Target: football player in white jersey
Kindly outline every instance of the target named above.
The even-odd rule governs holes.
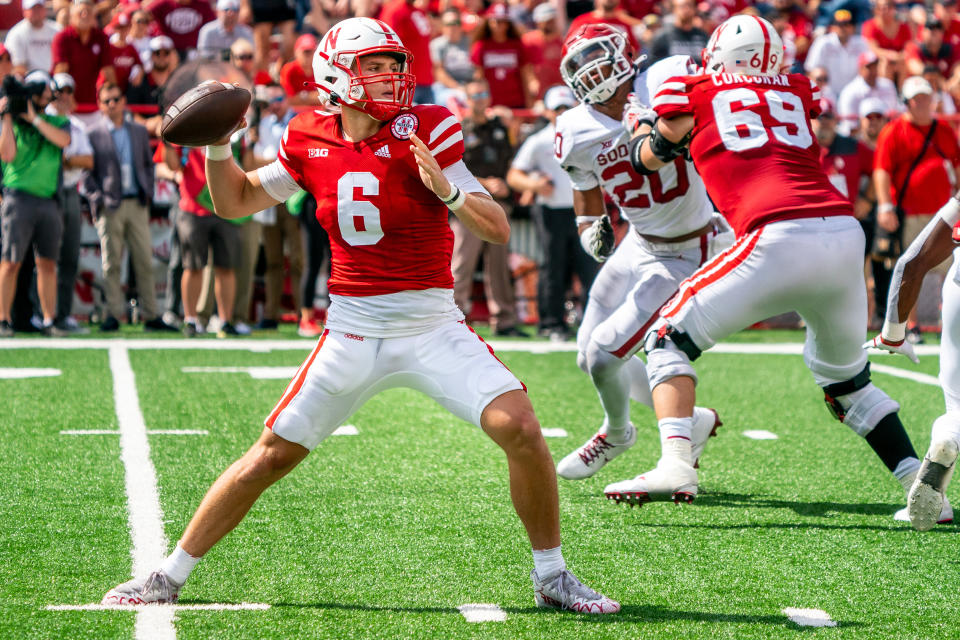
[[[945,203],[936,215],[897,261],[889,290],[886,318],[880,334],[864,345],[906,355],[915,363],[919,362],[910,342],[905,339],[907,315],[916,304],[925,275],[953,253],[954,260],[942,289],[942,335],[939,378],[945,398],[946,412],[934,421],[929,448],[908,494],[908,507],[896,514],[895,519],[903,520],[905,515],[917,530],[928,530],[938,523],[952,522],[954,512],[944,493],[954,470],[960,449],[960,254],[958,250],[960,235],[955,229],[960,220],[960,191]]]
[[[621,121],[622,117],[631,129],[650,112],[640,105],[667,77],[694,72],[695,63],[685,55],[668,58],[639,73],[624,34],[606,24],[584,25],[566,40],[561,70],[565,81],[582,103],[558,118],[555,149],[560,164],[570,175],[574,190],[574,206],[584,248],[599,261],[606,261],[591,290],[591,297],[578,333],[578,365],[593,378],[606,417],[598,432],[558,464],[558,475],[568,479],[586,479],[636,442],[636,432],[629,415],[629,398],[653,407],[644,363],[634,356],[642,345],[642,339],[663,304],[675,293],[680,283],[707,260],[731,244],[734,236],[723,218],[715,213],[693,164],[682,158],[647,177],[634,172],[626,155],[630,134]],[[697,407],[694,422],[694,458],[698,458],[720,421],[715,411]],[[631,227],[615,252],[612,228],[605,212],[604,191],[612,198]],[[651,476],[648,491],[651,500],[669,500],[673,490]]]

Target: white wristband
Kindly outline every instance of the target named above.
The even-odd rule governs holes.
[[[578,226],[582,224],[591,224],[596,221],[600,219],[601,216],[596,216],[580,215],[576,217],[575,221]]]
[[[455,187],[457,194],[455,199],[444,203],[450,211],[455,211],[463,207],[465,203],[466,199],[466,193],[458,187]]]
[[[947,225],[953,227],[960,219],[960,201],[958,201],[956,197],[951,197],[940,209],[937,214]]]
[[[232,148],[230,144],[225,144],[221,145],[206,145],[206,157],[211,160],[218,161],[228,160],[233,158]]]
[[[893,323],[888,320],[885,320],[881,331],[882,338],[891,343],[897,343],[902,342],[905,338],[906,327],[907,323],[906,322],[898,323]]]
[[[878,206],[878,213],[885,213],[894,212],[897,208],[891,203],[885,203]]]

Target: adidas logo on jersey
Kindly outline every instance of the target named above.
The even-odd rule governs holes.
[[[389,147],[385,145],[381,147],[375,151],[374,155],[385,158],[391,158],[391,153],[390,155]]]

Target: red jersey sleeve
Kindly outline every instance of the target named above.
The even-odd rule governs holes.
[[[482,66],[482,41],[478,41],[473,43],[471,47],[470,54],[470,59],[472,63],[476,66]]]
[[[300,185],[304,185],[303,166],[303,159],[307,157],[309,152],[307,148],[305,137],[298,132],[303,119],[304,113],[293,118],[288,124],[282,137],[278,159],[287,170],[293,179]]]
[[[874,160],[874,151],[861,142],[858,142],[858,151],[860,171],[861,176],[871,177]]]
[[[431,105],[418,108],[418,114],[421,118],[422,122],[417,135],[428,146],[441,168],[444,169],[461,160],[464,152],[464,146],[462,129],[459,121],[447,108],[436,105]]]
[[[280,73],[280,82],[288,96],[296,96],[304,87],[296,87],[296,71],[299,66],[298,61],[291,61],[282,66]]]
[[[810,88],[809,94],[802,96],[806,103],[809,117],[814,118],[818,117],[822,112],[821,104],[822,94],[820,89],[813,80],[809,80]]]
[[[52,55],[52,63],[55,67],[58,63],[65,62],[69,62],[68,54],[64,45],[65,35],[64,31],[60,31],[54,36],[51,47]]]
[[[659,116],[666,119],[670,119],[686,115],[694,115],[694,110],[691,102],[690,91],[691,87],[687,77],[681,76],[676,76],[669,79],[661,85],[652,102],[652,106]]]

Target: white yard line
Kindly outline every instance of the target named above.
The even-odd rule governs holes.
[[[113,379],[114,398],[120,433],[121,456],[125,472],[125,487],[128,500],[129,520],[132,542],[132,576],[145,575],[159,566],[165,557],[167,549],[155,470],[150,457],[150,450],[145,422],[139,403],[134,375],[126,346],[121,343],[109,346],[109,361]],[[135,639],[140,640],[172,640],[176,638],[174,623],[175,613],[173,609],[150,608],[138,612],[135,625]]]
[[[272,605],[257,603],[248,603],[226,604],[207,603],[205,604],[157,604],[138,607],[126,605],[110,605],[96,604],[74,605],[48,605],[45,610],[58,611],[126,611],[138,613],[150,610],[162,610],[176,611],[180,610],[225,611],[250,610],[268,610]]]
[[[781,610],[791,621],[800,626],[809,627],[836,627],[837,623],[832,619],[828,613],[822,610],[813,608],[800,608],[788,607]]]
[[[760,440],[775,440],[779,437],[774,433],[767,430],[747,430],[743,432],[744,436],[751,439]]]
[[[910,380],[924,384],[940,387],[940,383],[937,377],[900,368],[886,365],[871,363],[871,372],[881,373]]]
[[[249,375],[255,379],[291,379],[296,373],[299,367],[277,366],[226,367],[204,366],[196,367],[182,367],[180,372],[187,373],[244,373]]]
[[[45,377],[56,377],[61,375],[61,370],[53,368],[4,368],[0,367],[0,379],[19,379]]]
[[[495,604],[477,603],[479,604],[468,604],[460,605],[458,609],[466,620],[471,623],[490,622],[504,622],[508,614]]]
[[[169,429],[165,430],[146,430],[147,435],[210,435],[207,430]],[[86,435],[118,435],[123,432],[116,430],[110,430],[92,429],[90,430],[64,430],[60,431],[60,435],[71,435],[75,436]]]
[[[347,424],[349,425],[342,425],[333,431],[331,435],[338,436],[354,436],[359,434],[358,428],[356,426]]]

